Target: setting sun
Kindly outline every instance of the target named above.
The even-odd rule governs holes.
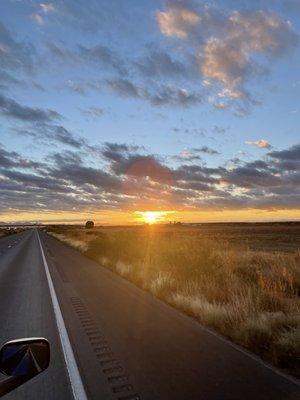
[[[139,212],[139,216],[140,215],[142,221],[149,224],[153,224],[164,221],[165,220],[166,212],[154,211],[146,211],[144,212]]]

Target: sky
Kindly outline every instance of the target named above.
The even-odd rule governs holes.
[[[89,218],[100,224],[141,223],[145,211],[158,212],[159,219],[192,222],[300,220],[300,0],[205,1],[173,0],[55,0],[43,3],[35,0],[7,0],[0,2],[0,222],[31,221],[46,222],[82,222]]]

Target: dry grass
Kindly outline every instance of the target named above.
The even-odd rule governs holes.
[[[77,249],[80,251],[85,252],[88,250],[88,242],[81,239],[82,240],[71,237],[66,236],[68,235],[57,233],[51,232],[50,234],[60,240]]]
[[[76,228],[58,229],[53,234],[58,238],[82,251],[92,258],[179,309],[190,315],[234,341],[253,351],[277,365],[299,376],[300,369],[300,253],[297,249],[288,252],[260,251],[249,250],[249,246],[230,246],[224,237],[213,240],[204,235],[200,228],[143,227],[125,228],[98,228],[91,231]]]

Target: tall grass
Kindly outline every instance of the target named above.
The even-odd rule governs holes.
[[[138,228],[105,228],[88,231],[81,229],[68,229],[55,234],[58,238],[79,249],[92,258],[177,308],[183,311],[237,343],[253,351],[282,368],[286,368],[296,375],[300,375],[300,250],[288,253],[276,252],[250,251],[245,247],[239,249],[228,245],[225,240],[212,241],[203,235],[199,229],[183,229],[150,227]]]

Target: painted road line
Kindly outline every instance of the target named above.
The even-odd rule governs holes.
[[[87,397],[78,368],[66,328],[63,318],[50,273],[43,249],[40,239],[38,231],[37,230],[37,235],[39,243],[43,261],[48,283],[53,306],[55,316],[58,330],[62,346],[63,352],[64,357],[70,381],[74,399],[77,400],[87,400]]]

